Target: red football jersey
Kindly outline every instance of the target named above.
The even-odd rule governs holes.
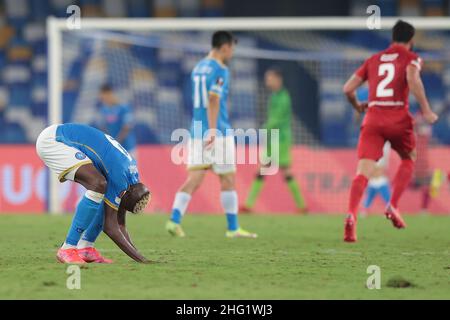
[[[368,81],[369,91],[369,107],[375,106],[380,107],[408,107],[408,98],[409,90],[406,78],[406,67],[411,64],[415,66],[420,70],[422,66],[422,60],[418,55],[401,45],[392,44],[389,48],[373,55],[364,62],[356,71],[356,75]]]

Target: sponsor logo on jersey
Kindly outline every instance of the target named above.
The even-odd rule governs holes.
[[[381,55],[380,60],[381,61],[386,62],[395,60],[398,56],[398,53],[394,53],[392,54],[385,54]]]
[[[85,154],[81,152],[77,152],[75,155],[76,159],[81,160],[85,159],[86,157],[86,155]]]
[[[135,165],[131,165],[128,167],[130,174],[137,174],[138,172],[137,166]]]

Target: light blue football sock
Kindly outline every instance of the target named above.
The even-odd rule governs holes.
[[[89,242],[94,243],[100,234],[103,230],[104,218],[104,201],[103,201],[99,204],[98,205],[98,209],[93,219],[87,229],[83,235],[82,239]]]
[[[380,187],[379,191],[382,198],[385,203],[388,204],[390,200],[391,196],[390,186],[387,182],[386,184]]]
[[[238,222],[238,218],[237,214],[230,213],[226,213],[227,222],[227,226],[229,231],[234,231],[238,230],[239,226]]]
[[[179,210],[175,208],[172,211],[171,217],[171,221],[175,222],[175,223],[179,224],[181,223],[182,215],[180,211],[181,210]]]
[[[232,190],[228,191],[221,191],[221,203],[226,215],[227,222],[227,226],[229,231],[235,231],[239,229],[238,216],[238,197],[236,191]]]
[[[191,199],[191,195],[185,192],[180,192],[176,193],[174,201],[172,208],[172,212],[170,220],[175,223],[180,224],[184,214],[185,213],[189,203]]]
[[[71,226],[67,235],[65,243],[72,246],[77,246],[79,240],[84,231],[88,228],[91,222],[96,214],[98,210],[99,204],[96,202],[86,197],[86,194],[80,201],[77,206],[72,222]]]
[[[369,208],[378,192],[378,188],[369,185],[367,188],[365,201],[364,202],[363,206],[365,209]]]

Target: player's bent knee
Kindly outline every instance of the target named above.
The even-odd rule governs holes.
[[[375,170],[376,166],[376,162],[375,160],[367,159],[362,159],[358,161],[357,175],[362,175],[366,177],[366,178],[370,178]]]
[[[221,185],[221,189],[222,191],[233,190],[235,189],[235,175],[233,174],[228,174],[224,175],[221,175],[220,177]]]

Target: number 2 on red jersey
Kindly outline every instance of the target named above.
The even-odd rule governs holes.
[[[376,90],[376,96],[379,97],[390,97],[394,96],[394,89],[386,87],[391,83],[394,78],[395,74],[395,67],[393,63],[383,63],[379,65],[378,70],[378,76],[384,76],[384,77],[378,84]]]

